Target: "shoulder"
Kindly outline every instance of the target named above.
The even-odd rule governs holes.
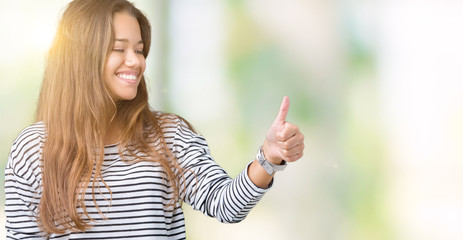
[[[29,168],[31,164],[32,165],[38,165],[42,147],[45,141],[46,131],[45,124],[42,122],[38,122],[23,129],[13,143],[11,148],[9,157],[8,162],[8,167],[12,168],[16,173],[25,167]]]
[[[159,112],[153,112],[154,116],[155,115],[159,122],[159,124],[161,128],[164,132],[169,131],[167,132],[182,130],[182,129],[193,133],[196,133],[196,131],[190,123],[184,118],[176,114]]]
[[[191,124],[184,118],[176,114],[156,112],[155,113],[159,123],[159,125],[167,144],[171,147],[173,147],[176,145],[182,145],[186,143],[202,137],[200,134],[198,134]]]

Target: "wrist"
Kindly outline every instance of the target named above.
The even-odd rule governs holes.
[[[283,163],[283,159],[280,156],[279,152],[275,153],[277,154],[273,153],[270,149],[272,148],[269,148],[267,140],[265,140],[263,145],[262,146],[262,151],[264,155],[264,156],[267,160],[273,164],[277,165],[281,165]]]
[[[256,158],[257,161],[268,174],[268,175],[273,176],[276,171],[283,171],[287,165],[287,163],[283,160],[281,160],[279,164],[276,164],[271,162],[264,156],[263,147],[259,148]]]

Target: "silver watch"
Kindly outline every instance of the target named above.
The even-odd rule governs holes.
[[[283,160],[281,164],[280,165],[276,165],[268,161],[265,157],[263,152],[262,147],[260,147],[257,153],[257,157],[256,155],[257,160],[262,167],[264,168],[267,173],[271,176],[277,171],[281,171],[285,169],[287,165],[286,161]]]

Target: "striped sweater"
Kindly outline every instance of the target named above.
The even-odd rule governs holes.
[[[174,206],[166,207],[174,192],[167,182],[166,175],[158,163],[145,161],[134,163],[127,162],[128,152],[124,150],[121,158],[118,145],[105,146],[105,152],[102,175],[112,194],[103,186],[94,194],[97,204],[103,214],[100,214],[93,201],[91,188],[87,189],[85,200],[87,211],[94,220],[91,228],[84,232],[46,235],[39,229],[36,218],[42,190],[41,184],[42,178],[40,163],[41,150],[45,140],[45,128],[43,123],[36,123],[23,130],[13,144],[5,170],[5,192],[6,198],[5,207],[7,239],[186,239],[184,215],[179,201]],[[268,189],[262,189],[254,185],[247,174],[247,166],[235,179],[231,179],[223,169],[215,163],[210,154],[208,146],[204,138],[188,129],[182,121],[178,120],[176,124],[170,124],[165,132],[166,143],[183,168],[191,171],[185,171],[185,194],[184,202],[208,216],[217,218],[221,222],[234,223],[243,220]]]

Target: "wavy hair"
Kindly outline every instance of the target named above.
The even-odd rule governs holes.
[[[41,153],[42,165],[42,184],[43,190],[37,217],[40,226],[46,233],[63,233],[67,231],[84,231],[90,227],[91,220],[84,203],[86,189],[92,188],[93,201],[96,205],[95,194],[101,182],[110,190],[102,178],[101,169],[104,157],[104,137],[109,130],[109,125],[115,116],[124,123],[120,146],[124,146],[131,152],[138,151],[144,154],[139,160],[157,161],[161,164],[174,191],[173,203],[179,198],[180,187],[178,175],[183,172],[168,148],[164,140],[161,120],[162,114],[156,114],[151,111],[148,104],[148,95],[144,76],[140,82],[135,99],[115,102],[111,98],[108,87],[103,80],[103,74],[107,57],[112,49],[114,40],[113,19],[116,13],[127,12],[138,20],[144,45],[144,58],[148,55],[151,39],[151,27],[146,16],[126,0],[75,0],[69,3],[61,17],[56,35],[49,52],[37,109],[36,120],[44,123],[46,127],[46,139]],[[153,140],[162,143],[156,149],[152,146]],[[78,208],[82,209],[84,213],[77,213]],[[85,214],[90,220],[82,219]]]

